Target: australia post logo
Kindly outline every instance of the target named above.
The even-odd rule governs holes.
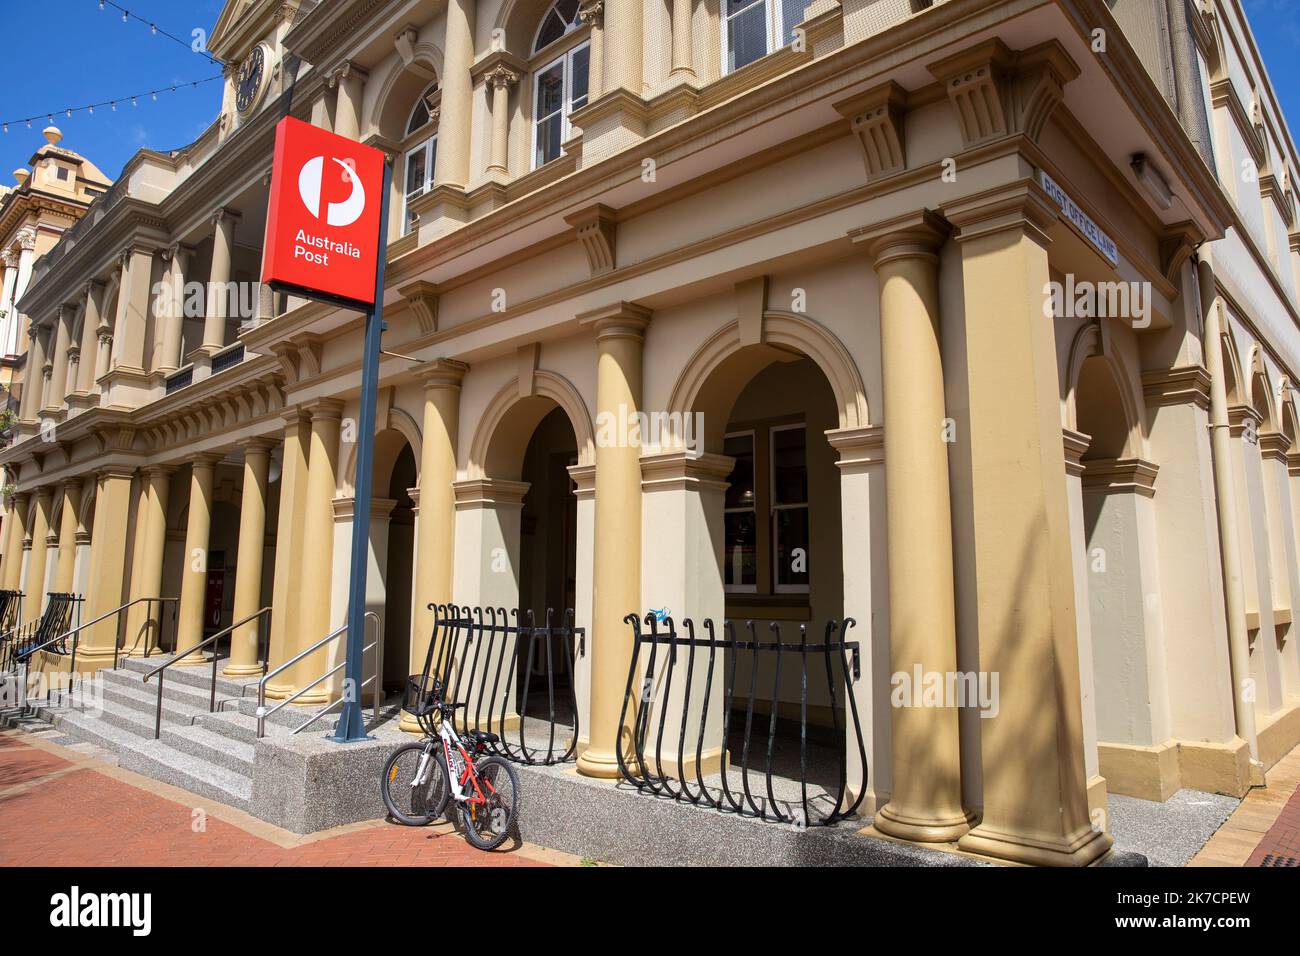
[[[268,213],[263,280],[308,296],[339,298],[365,305],[373,303],[383,197],[384,157],[380,151],[289,117],[278,125]]]

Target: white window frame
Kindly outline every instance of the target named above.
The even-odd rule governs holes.
[[[537,85],[539,77],[559,63],[563,63],[563,71],[561,103],[561,144],[571,136],[572,126],[569,120],[571,96],[573,85],[572,70],[574,57],[579,50],[588,49],[588,102],[590,102],[590,38],[572,46],[544,64],[533,72],[530,85],[531,103],[531,112],[537,109]],[[530,154],[530,169],[535,170],[556,160],[540,161],[537,152],[537,134],[541,119],[534,113],[531,117]],[[562,145],[559,154],[555,159],[559,159],[565,155]]]
[[[808,447],[806,423],[769,426],[768,441],[768,461],[770,542],[772,587],[774,594],[807,594],[810,590],[810,584],[781,584],[779,576],[779,548],[777,522],[777,511],[802,510],[807,514],[809,537],[811,537],[811,515],[809,502],[776,504],[775,458],[775,434],[782,431],[799,430],[804,432],[804,443],[805,449],[804,466],[806,481],[810,484],[812,478],[808,474],[807,451]],[[809,579],[811,582],[811,566],[809,566]]]
[[[759,492],[757,479],[758,475],[758,459],[757,430],[752,428],[729,432],[724,435],[724,440],[733,438],[748,437],[750,441],[751,455],[751,479],[754,485],[754,502],[750,508],[735,507],[731,508],[726,507],[724,494],[724,530],[726,523],[725,515],[733,513],[753,513],[757,531],[758,501]],[[756,551],[755,579],[752,585],[726,583],[725,563],[729,558],[724,551],[724,568],[723,572],[724,592],[730,594],[758,594],[758,556]]]
[[[434,134],[403,154],[403,197],[401,219],[402,224],[401,233],[404,237],[412,230],[408,212],[409,202],[427,193],[432,187],[434,176],[433,160],[438,136]],[[418,195],[412,195],[410,185],[405,180],[409,167],[411,157],[420,152],[426,152],[425,175],[425,184]]]

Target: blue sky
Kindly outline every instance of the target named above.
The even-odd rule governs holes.
[[[13,185],[12,170],[25,163],[44,142],[40,131],[48,124],[45,113],[55,112],[54,122],[66,135],[62,145],[81,153],[114,179],[128,159],[142,146],[166,151],[191,143],[218,115],[221,98],[220,82],[160,94],[157,103],[143,96],[133,108],[128,100],[132,94],[218,75],[221,69],[182,45],[152,34],[148,26],[133,19],[125,24],[110,4],[101,12],[97,0],[0,0],[4,55],[0,69],[0,122],[41,113],[30,128],[10,122],[8,134],[0,133],[0,184]],[[178,37],[189,38],[197,27],[209,32],[223,5],[222,0],[117,0],[120,5]],[[63,109],[117,98],[126,97],[114,113],[107,107],[67,116]]]
[[[136,21],[124,23],[110,5],[101,13],[95,0],[0,0],[0,22],[5,23],[3,81],[0,85],[0,122],[42,113],[29,130],[11,122],[8,135],[0,134],[0,182],[11,184],[10,171],[25,163],[43,142],[39,131],[46,125],[45,113],[55,112],[55,122],[65,133],[64,145],[87,156],[113,178],[139,147],[169,150],[188,144],[216,117],[220,103],[220,83],[161,94],[157,103],[143,97],[136,108],[122,102],[115,113],[105,108],[68,117],[61,110],[214,76],[220,70],[182,46],[150,33],[149,27]],[[1256,38],[1295,138],[1300,141],[1300,0],[1244,0]],[[121,5],[177,36],[189,37],[194,29],[210,30],[223,6],[222,0],[119,0]],[[52,49],[63,59],[51,61],[46,58]],[[52,38],[46,31],[52,21],[57,31]]]

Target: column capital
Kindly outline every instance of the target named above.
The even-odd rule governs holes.
[[[341,420],[344,404],[341,400],[330,398],[318,398],[304,403],[302,408],[309,413],[313,422],[320,420]]]
[[[604,0],[589,0],[581,5],[578,12],[579,18],[583,25],[595,28],[603,25]]]
[[[282,409],[280,414],[282,419],[287,426],[306,424],[310,424],[311,416],[309,411],[303,405],[294,405]]]
[[[268,455],[275,446],[279,444],[278,440],[269,437],[259,436],[260,437],[247,438],[238,442],[238,445],[244,449],[246,456],[259,454]]]
[[[333,70],[329,75],[327,82],[331,88],[349,80],[359,80],[364,82],[369,76],[369,72],[363,68],[356,65],[351,60],[346,60]]]
[[[136,475],[136,466],[127,464],[110,464],[98,469],[95,473],[97,480],[102,481],[117,479],[131,480]]]
[[[415,367],[412,371],[421,378],[426,391],[443,388],[459,389],[469,366],[465,363],[453,359],[439,358]]]
[[[63,478],[59,483],[59,486],[64,493],[69,491],[80,492],[82,486],[83,480],[82,476]]]
[[[895,260],[921,258],[937,261],[938,250],[949,234],[949,226],[940,216],[927,209],[920,209],[873,226],[852,230],[848,233],[854,243],[864,243],[876,267]]]
[[[0,251],[0,261],[8,270],[16,267],[18,263],[18,256],[9,249]]]
[[[507,89],[519,80],[519,73],[502,64],[498,64],[485,73],[485,81],[490,89]]]
[[[455,499],[455,507],[459,510],[466,508],[495,508],[499,507],[522,508],[524,498],[530,487],[530,483],[503,479],[483,478],[476,478],[452,482]]]
[[[212,220],[214,227],[219,227],[224,222],[228,220],[232,226],[239,221],[242,216],[239,212],[223,206],[215,209],[212,214]]]
[[[177,470],[177,466],[173,464],[151,464],[142,467],[140,470],[141,476],[150,480],[157,478],[168,477]]]
[[[638,304],[624,301],[620,301],[610,305],[577,315],[577,320],[581,326],[591,326],[595,331],[597,341],[618,338],[631,338],[644,342],[644,333],[653,315],[652,310]]]
[[[177,242],[175,242],[163,248],[162,253],[169,262],[178,262],[183,269],[188,265],[188,260],[194,251],[193,247]]]
[[[961,199],[942,208],[942,214],[956,229],[952,237],[959,242],[1010,231],[1019,231],[1045,247],[1050,244],[1049,228],[1059,220],[1058,209],[1046,192],[1035,180],[1028,178]]]
[[[224,459],[224,454],[217,452],[200,452],[189,456],[187,460],[193,468],[214,468],[216,464]]]
[[[1081,432],[1063,427],[1062,431],[1064,460],[1067,474],[1073,476],[1081,476],[1085,470],[1081,458],[1086,452],[1091,443],[1091,437]]]

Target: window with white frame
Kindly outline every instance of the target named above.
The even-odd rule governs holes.
[[[537,168],[559,157],[562,152],[561,144],[571,135],[570,114],[587,103],[590,50],[589,42],[585,40],[560,54],[533,74],[533,110],[532,167]],[[557,0],[541,21],[532,52],[539,53],[582,27],[578,14],[579,0]]]
[[[404,235],[410,231],[418,217],[409,208],[412,201],[432,188],[436,155],[437,135],[428,101],[429,96],[438,89],[435,83],[420,96],[407,124],[406,135],[410,137],[429,127],[431,132],[426,138],[420,138],[416,145],[406,152],[405,161],[403,231]]]
[[[793,42],[796,28],[803,20],[811,0],[721,0],[723,17],[722,42],[722,72],[727,74]]]
[[[809,523],[808,478],[805,425],[799,424],[767,424],[728,433],[724,440],[724,453],[735,460],[724,499],[723,584],[728,594],[799,594],[809,592]]]

